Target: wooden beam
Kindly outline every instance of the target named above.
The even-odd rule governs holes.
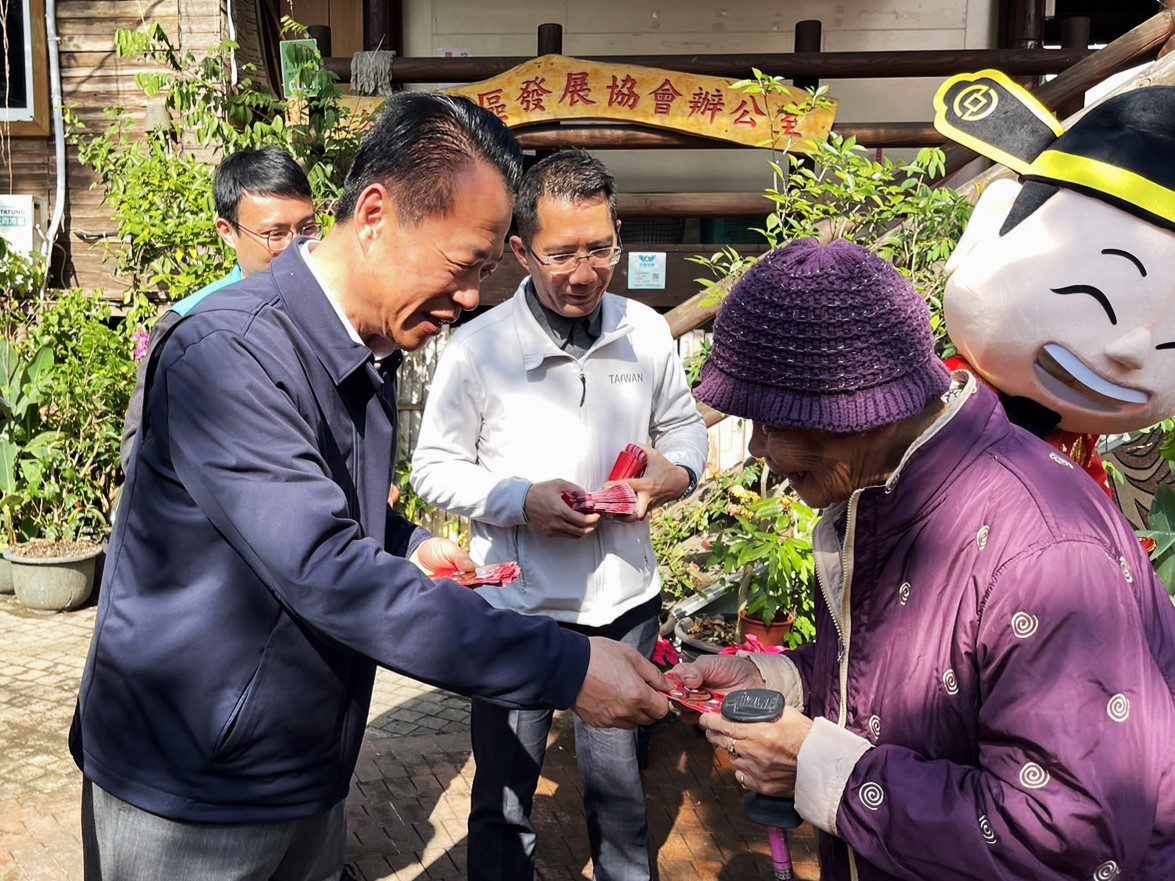
[[[761,219],[772,211],[773,205],[762,193],[634,193],[630,194],[618,194],[618,213],[622,218],[631,217],[712,217],[719,218],[736,217]]]
[[[619,125],[584,123],[547,123],[514,130],[524,149],[562,149],[572,147],[583,147],[589,149],[677,148],[694,149],[744,149],[739,145],[678,132]],[[946,140],[930,123],[878,122],[834,124],[833,130],[846,137],[855,136],[860,143],[869,147],[918,147],[944,144]]]
[[[932,50],[694,55],[583,56],[587,60],[609,63],[638,65],[706,75],[744,78],[754,66],[769,74],[802,79],[873,78],[939,76],[993,67],[1014,75],[1040,75],[1060,72],[1091,54],[1091,50],[1044,49],[1032,50],[971,49],[967,50]],[[393,71],[399,83],[468,83],[488,79],[530,60],[530,56],[485,56],[462,58],[403,57],[396,60]],[[325,66],[345,83],[350,81],[350,57],[324,58]]]
[[[1175,28],[1173,28],[1171,35],[1160,49],[1158,55],[1159,58],[1165,57],[1168,53],[1175,52]],[[1175,0],[1163,0],[1163,5],[1166,10],[1175,14]]]

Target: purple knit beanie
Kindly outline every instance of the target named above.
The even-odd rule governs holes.
[[[868,431],[916,415],[949,388],[949,370],[935,355],[928,306],[905,277],[867,249],[842,239],[826,244],[812,239],[796,241],[761,258],[735,285],[722,306],[715,323],[712,354],[703,369],[695,398],[726,414],[747,418],[771,426],[846,434]]]

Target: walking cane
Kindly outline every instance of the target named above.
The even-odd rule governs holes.
[[[780,881],[791,881],[794,877],[787,834],[787,830],[796,828],[803,822],[796,810],[792,799],[751,793],[746,796],[742,807],[744,816],[752,822],[767,828],[775,880]],[[721,715],[730,721],[744,723],[773,722],[781,716],[786,706],[785,698],[778,692],[767,689],[748,689],[731,693],[724,698],[721,705]]]

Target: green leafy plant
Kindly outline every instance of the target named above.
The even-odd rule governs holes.
[[[711,353],[712,349],[712,338],[706,337],[702,342],[698,351],[685,359],[684,364],[687,380],[691,389],[696,387],[700,381],[701,370]]]
[[[1150,530],[1139,532],[1139,537],[1154,544],[1150,549],[1150,557],[1158,575],[1165,585],[1169,594],[1175,599],[1175,490],[1170,486],[1162,486],[1155,495],[1150,511]]]
[[[739,608],[747,615],[769,624],[789,614],[796,616],[788,643],[794,647],[814,637],[814,620],[815,566],[812,537],[818,514],[794,497],[776,495],[757,498],[738,508],[735,513],[735,523],[722,531],[714,545],[712,561],[719,564],[728,573],[742,573]]]
[[[46,462],[60,438],[60,433],[46,428],[41,408],[46,393],[51,386],[54,367],[53,352],[47,347],[36,348],[26,360],[15,344],[7,339],[0,339],[0,545],[7,546],[31,537],[34,526],[28,519],[28,510],[44,479]]]
[[[708,537],[735,522],[734,516],[737,506],[757,497],[751,488],[761,481],[762,465],[755,463],[747,467],[715,472],[691,498],[655,510],[650,517],[651,540],[662,581],[662,589],[665,596],[674,601],[693,596],[699,586],[707,586],[716,579],[704,569],[711,555],[712,539]]]
[[[146,133],[137,131],[132,118],[120,106],[106,110],[109,126],[93,136],[69,113],[70,138],[82,163],[96,172],[118,228],[119,245],[110,252],[120,276],[130,281],[129,299],[140,290],[178,300],[227,273],[235,259],[214,230],[213,163],[239,150],[275,146],[288,150],[306,169],[314,197],[326,224],[360,141],[364,114],[351,112],[342,102],[343,92],[334,75],[324,69],[319,51],[305,46],[295,47],[290,94],[285,100],[268,95],[249,76],[253,66],[242,65],[243,80],[231,83],[230,40],[202,57],[178,50],[157,23],[144,31],[118,30],[114,44],[119,58],[152,64],[156,69],[136,74],[135,81],[155,123]]]
[[[110,504],[121,474],[119,451],[122,420],[135,376],[129,323],[114,327],[110,309],[96,294],[76,290],[64,293],[41,313],[23,343],[3,342],[9,364],[25,363],[24,369],[5,369],[6,387],[26,389],[23,394],[6,392],[4,432],[11,432],[8,443],[21,445],[22,453],[13,457],[10,446],[2,456],[15,461],[10,492],[4,492],[3,522],[10,541],[18,542],[40,537],[56,540],[101,539],[107,529]],[[8,480],[6,468],[0,480]]]
[[[770,248],[803,238],[846,238],[876,252],[909,278],[930,304],[934,331],[943,354],[950,354],[941,311],[941,299],[945,283],[943,268],[971,214],[971,205],[953,189],[932,184],[945,174],[945,155],[941,149],[923,149],[910,162],[877,161],[853,138],[831,133],[826,142],[809,142],[809,158],[805,160],[791,152],[786,153],[787,166],[773,158],[769,163],[773,179],[764,196],[776,206],[759,231]],[[712,276],[697,279],[713,301],[721,301],[733,283],[759,258],[741,255],[734,247],[725,247],[708,256],[700,255],[690,259],[709,270]]]

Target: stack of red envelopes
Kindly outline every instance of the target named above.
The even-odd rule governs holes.
[[[630,444],[620,453],[609,476],[608,482],[642,477],[647,467],[648,461],[646,451],[634,444]]]
[[[573,509],[585,514],[599,513],[604,519],[617,519],[633,515],[636,510],[637,499],[635,493],[629,485],[621,483],[593,493],[578,491],[563,493],[562,498]]]
[[[447,579],[468,587],[496,586],[501,587],[508,585],[520,577],[521,569],[516,561],[507,563],[489,564],[480,566],[472,573],[458,573],[456,569],[439,570],[433,573],[432,580],[437,581]]]

